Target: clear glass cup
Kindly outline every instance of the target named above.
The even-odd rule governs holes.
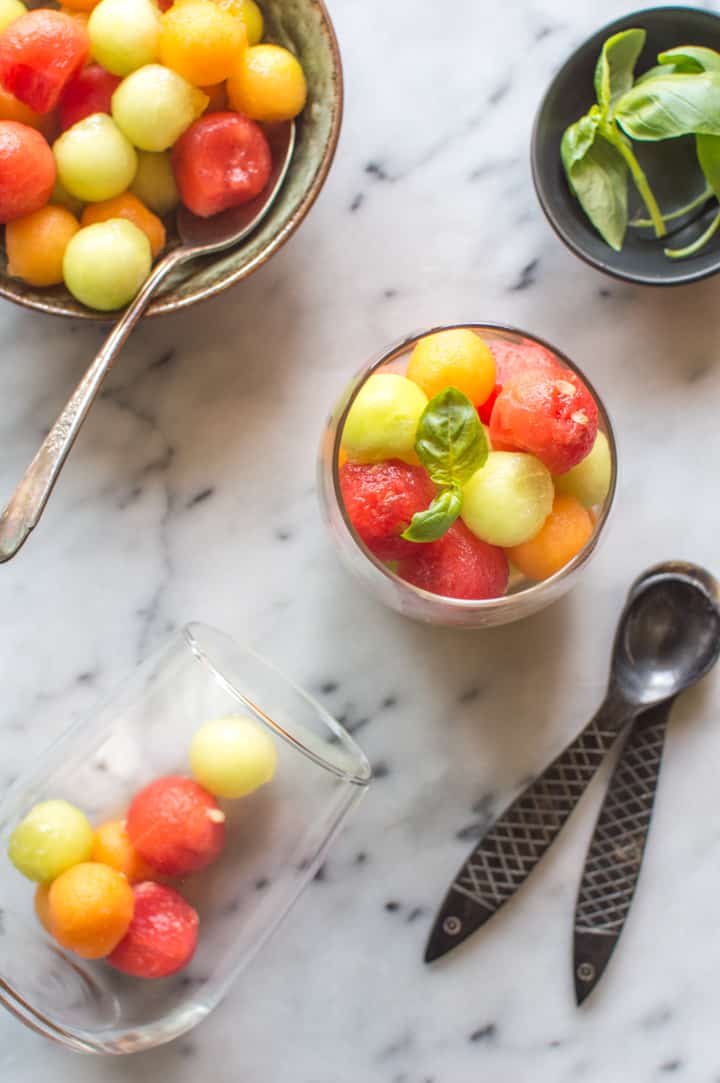
[[[380,601],[407,617],[434,624],[472,629],[495,626],[516,621],[537,612],[562,596],[577,583],[597,549],[613,503],[617,479],[617,447],[610,419],[600,397],[585,373],[558,349],[540,338],[509,327],[486,323],[437,326],[414,333],[390,346],[359,371],[341,396],[330,415],[321,441],[318,486],[323,513],[340,556],[346,567],[365,584]],[[370,376],[379,371],[404,372],[409,354],[419,339],[444,330],[461,327],[473,330],[489,343],[500,340],[516,343],[531,342],[551,351],[562,365],[580,376],[594,397],[598,407],[600,429],[607,436],[612,462],[611,484],[603,505],[594,510],[595,530],[584,548],[555,575],[539,583],[527,579],[516,571],[512,572],[507,594],[502,597],[477,601],[444,597],[424,590],[405,581],[369,551],[355,531],[347,515],[341,493],[339,475],[339,455],[344,424],[356,396]]]
[[[364,793],[372,776],[367,759],[347,733],[324,709],[262,659],[212,628],[194,623],[175,636],[166,648],[139,668],[102,710],[74,727],[53,746],[31,772],[17,782],[0,805],[0,913],[0,1002],[35,1031],[80,1051],[118,1054],[142,1050],[168,1041],[196,1025],[215,1007],[239,973],[276,927],[315,872],[343,820]],[[197,950],[187,969],[156,981],[128,977],[101,961],[88,962],[61,949],[41,927],[33,911],[34,886],[13,867],[6,853],[10,832],[37,801],[63,797],[84,810],[94,825],[123,816],[135,792],[161,774],[189,774],[188,751],[192,735],[205,720],[239,714],[255,718],[274,739],[278,764],[273,780],[246,798],[219,802],[227,817],[226,843],[219,860],[199,873],[171,883],[199,911],[200,929]]]

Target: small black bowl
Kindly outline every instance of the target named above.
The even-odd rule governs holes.
[[[652,230],[628,229],[622,252],[614,252],[594,229],[567,185],[559,151],[564,130],[594,104],[593,76],[597,59],[605,39],[618,32],[635,26],[647,30],[647,42],[635,68],[639,75],[657,63],[657,53],[675,46],[692,44],[710,47],[720,51],[720,17],[703,10],[678,7],[662,7],[638,11],[605,26],[575,51],[553,80],[541,104],[534,125],[531,154],[533,178],[539,201],[552,227],[567,247],[587,263],[614,277],[640,284],[658,286],[687,284],[720,272],[720,233],[696,255],[679,261],[665,257],[663,247],[681,248],[695,240],[710,223],[718,208],[715,200],[690,215],[669,224],[668,238],[656,239]],[[705,183],[696,160],[693,137],[662,142],[632,144],[664,214],[682,206],[702,191]],[[630,181],[630,217],[645,210]]]

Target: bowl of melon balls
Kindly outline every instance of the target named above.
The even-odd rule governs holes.
[[[296,143],[288,174],[270,212],[239,248],[191,262],[170,277],[147,312],[170,312],[216,293],[253,272],[292,234],[318,195],[333,159],[342,113],[341,65],[332,26],[322,3],[240,0],[70,0],[61,8],[0,0],[0,295],[48,313],[106,319],[133,301],[158,257],[176,244],[175,211],[180,205],[203,219],[256,200],[271,182],[275,128],[296,121]]]
[[[319,484],[324,513],[342,560],[382,602],[409,617],[435,624],[473,628],[504,624],[537,612],[571,588],[595,553],[611,509],[616,486],[617,454],[611,423],[601,399],[585,375],[558,350],[532,335],[490,323],[435,328],[400,341],[362,370],[342,396],[328,422],[321,446]]]

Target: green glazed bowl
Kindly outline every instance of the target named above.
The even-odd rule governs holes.
[[[246,277],[273,255],[298,227],[318,196],[329,171],[338,142],[343,106],[342,66],[337,41],[329,15],[322,0],[261,0],[266,30],[263,38],[291,48],[302,64],[308,82],[308,99],[304,112],[298,120],[296,147],[286,181],[278,198],[258,229],[235,249],[191,262],[180,268],[163,283],[146,314],[150,316],[174,312],[217,294]],[[8,275],[3,240],[0,236],[0,295],[21,305],[51,314],[91,320],[113,320],[117,315],[94,312],[76,301],[63,286],[44,288],[30,286]],[[30,7],[48,6],[46,2],[29,2]]]

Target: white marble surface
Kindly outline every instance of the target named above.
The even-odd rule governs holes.
[[[718,280],[666,293],[629,287],[605,279],[567,254],[540,215],[528,173],[528,138],[535,105],[557,64],[598,22],[628,10],[620,0],[593,5],[560,0],[509,0],[504,4],[334,0],[333,9],[346,63],[348,108],[339,156],[320,203],[297,237],[248,283],[200,309],[146,326],[136,335],[82,435],[41,526],[17,560],[1,569],[0,786],[5,786],[74,716],[89,711],[168,630],[189,618],[204,618],[256,643],[354,726],[380,777],[316,881],[224,1005],[194,1033],[161,1051],[110,1061],[63,1052],[0,1016],[1,1083],[149,1083],[161,1078],[186,1083],[559,1083],[563,1080],[710,1083],[720,1080],[717,973],[720,966],[720,881],[718,677],[684,699],[676,711],[646,867],[621,949],[595,999],[581,1012],[574,1008],[568,950],[576,880],[598,793],[589,796],[541,871],[489,929],[431,972],[420,961],[431,917],[484,815],[472,809],[495,810],[578,729],[602,694],[614,621],[627,585],[644,566],[669,556],[693,559],[718,570],[720,351]],[[411,328],[461,319],[506,320],[549,337],[587,368],[606,398],[619,432],[622,475],[615,520],[591,574],[568,599],[526,623],[487,633],[461,634],[413,625],[378,607],[340,570],[318,515],[314,491],[315,445],[329,402],[364,358]],[[99,342],[99,332],[3,306],[0,310],[0,489],[7,494]]]

